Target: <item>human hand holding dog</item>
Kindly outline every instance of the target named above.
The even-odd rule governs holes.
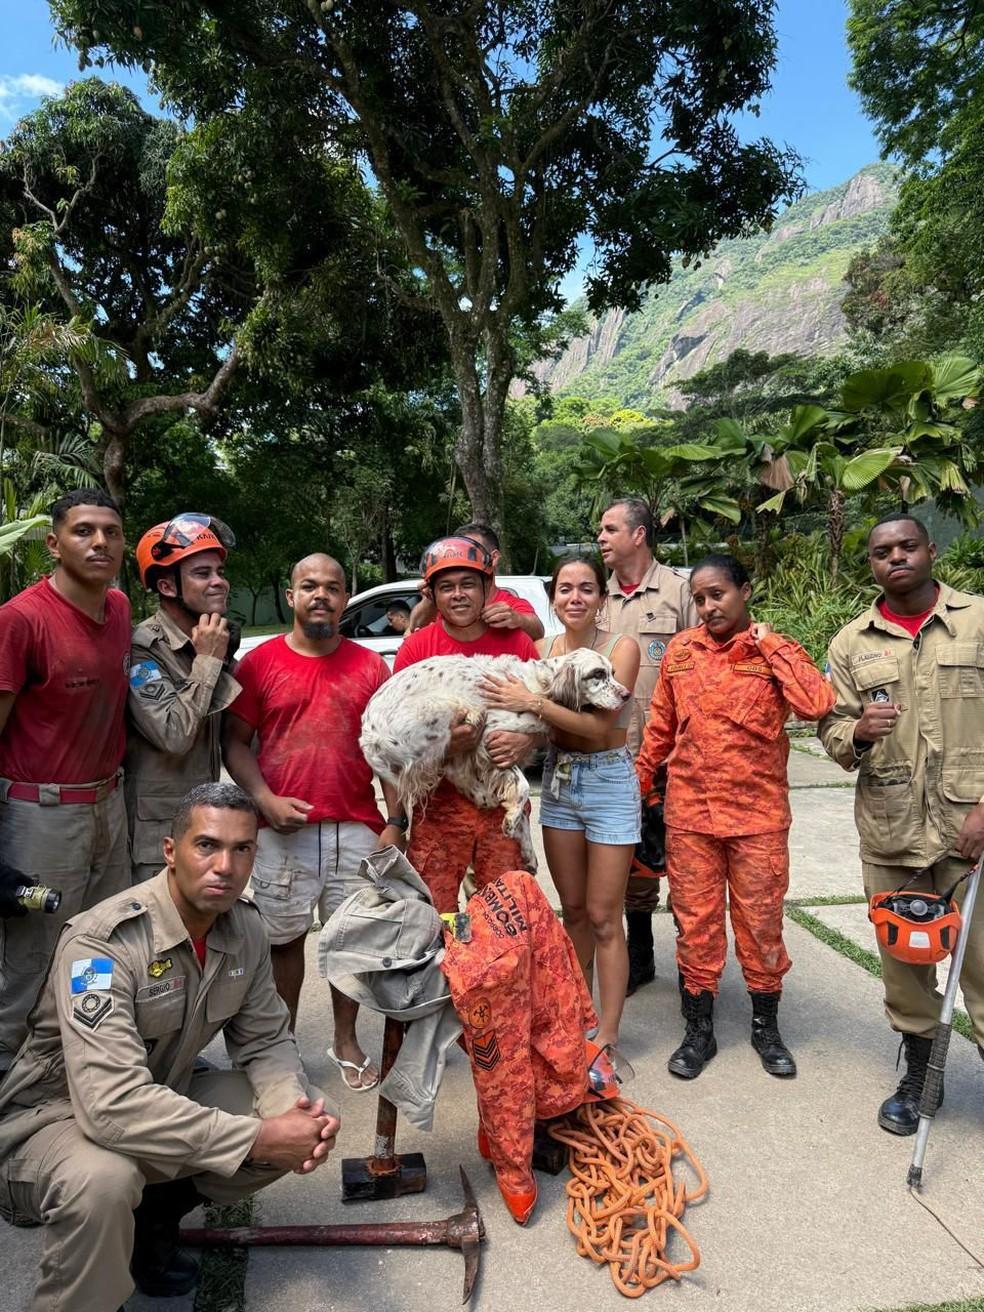
[[[451,757],[467,754],[475,750],[480,740],[485,723],[477,724],[468,722],[466,712],[458,711],[451,722],[450,738],[445,755]]]
[[[520,679],[513,675],[509,675],[502,679],[488,677],[482,680],[479,687],[488,706],[516,713],[536,713],[537,706],[542,700],[540,696],[531,692]]]
[[[500,768],[509,768],[520,763],[532,752],[533,744],[530,735],[502,730],[498,730],[489,734],[485,741],[486,750],[494,764]]]

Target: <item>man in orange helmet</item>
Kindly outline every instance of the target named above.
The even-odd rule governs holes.
[[[227,526],[212,516],[187,512],[147,530],[135,549],[141,583],[158,597],[158,611],[136,627],[133,633],[128,698],[129,727],[126,764],[126,795],[135,883],[154,876],[163,865],[162,844],[179,801],[190,789],[219,779],[221,769],[220,712],[233,702],[241,689],[229,671],[239,633],[225,619],[230,587],[225,575],[225,557],[236,541]]]
[[[74,491],[54,503],[47,544],[56,565],[51,574],[21,592],[0,609],[0,850],[6,860],[26,873],[25,883],[45,883],[62,890],[62,900],[57,914],[26,916],[4,922],[0,955],[0,1071],[8,1067],[26,1032],[26,1020],[43,982],[62,925],[69,918],[125,887],[129,880],[125,811],[120,781],[125,745],[124,716],[130,648],[130,607],[127,597],[113,586],[123,561],[124,539],[119,507],[103,490],[90,488]]]
[[[522,627],[492,627],[483,616],[495,586],[492,555],[476,540],[459,535],[437,540],[425,550],[422,565],[426,596],[436,608],[438,619],[406,637],[394,662],[394,673],[429,657],[451,655],[516,655],[524,660],[537,659],[536,647]],[[479,887],[511,870],[523,868],[518,842],[502,833],[503,809],[483,810],[461,795],[447,780],[442,780],[414,821],[408,858],[427,884],[438,912],[457,911],[460,884],[470,865]],[[499,731],[485,741],[495,765],[506,768],[524,759],[534,743],[528,735]],[[449,755],[466,754],[477,746],[482,730],[465,722],[453,726]]]

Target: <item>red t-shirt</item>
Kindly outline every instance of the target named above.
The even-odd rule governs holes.
[[[526,633],[520,629],[504,629],[488,627],[485,633],[473,641],[462,641],[449,635],[440,619],[406,636],[394,660],[394,673],[428,657],[452,655],[515,655],[524,660],[539,659],[536,647]]]
[[[243,689],[229,709],[258,733],[258,765],[267,784],[276,795],[295,797],[313,804],[307,821],[351,821],[364,823],[378,833],[384,828],[373,790],[372,773],[359,748],[362,715],[371,697],[390,675],[384,660],[377,654],[343,637],[334,653],[310,658],[294,652],[281,635],[249,651],[238,665],[235,676]]]
[[[131,611],[127,596],[114,588],[107,591],[104,622],[98,622],[61,595],[45,577],[0,608],[0,690],[18,694],[0,738],[0,776],[20,782],[70,784],[88,783],[111,777],[122,764],[126,743],[124,712],[127,699],[131,636]]]
[[[886,620],[903,628],[913,637],[917,635],[923,625],[934,611],[936,606],[936,601],[927,609],[919,615],[907,616],[898,615],[890,609],[883,598],[877,602],[879,611]]]
[[[535,615],[535,608],[527,600],[508,590],[497,586],[491,595],[487,604],[503,602],[516,612],[520,614]]]

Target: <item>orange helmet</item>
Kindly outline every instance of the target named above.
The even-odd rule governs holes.
[[[619,1097],[622,1084],[634,1078],[635,1072],[631,1065],[609,1045],[600,1048],[591,1038],[585,1037],[585,1053],[587,1068],[587,1090],[584,1097],[584,1102],[597,1102]]]
[[[453,568],[468,568],[491,578],[494,571],[492,558],[486,548],[475,540],[464,536],[450,536],[435,540],[425,549],[421,561],[421,572],[426,583],[440,571]]]
[[[879,944],[892,957],[909,964],[926,965],[938,963],[954,950],[961,927],[961,915],[950,895],[939,895],[921,892],[905,892],[901,890],[875,893],[869,901],[869,918],[874,925]]]
[[[235,546],[235,538],[231,530],[218,518],[194,512],[179,515],[167,522],[156,525],[144,533],[136,546],[136,557],[139,575],[143,585],[152,591],[156,581],[156,571],[167,569],[192,555],[207,551],[217,551],[224,562],[228,551]]]

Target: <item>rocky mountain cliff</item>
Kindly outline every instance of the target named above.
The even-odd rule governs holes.
[[[890,166],[871,164],[840,186],[810,195],[789,208],[769,233],[722,243],[698,269],[677,267],[669,284],[650,291],[637,314],[615,309],[593,323],[588,334],[574,341],[557,361],[543,362],[536,372],[555,392],[572,391],[587,397],[610,394],[629,406],[679,405],[681,398],[673,385],[724,359],[737,348],[775,353],[832,354],[846,337],[841,307],[844,291],[843,277],[852,255],[884,233],[897,195]]]

